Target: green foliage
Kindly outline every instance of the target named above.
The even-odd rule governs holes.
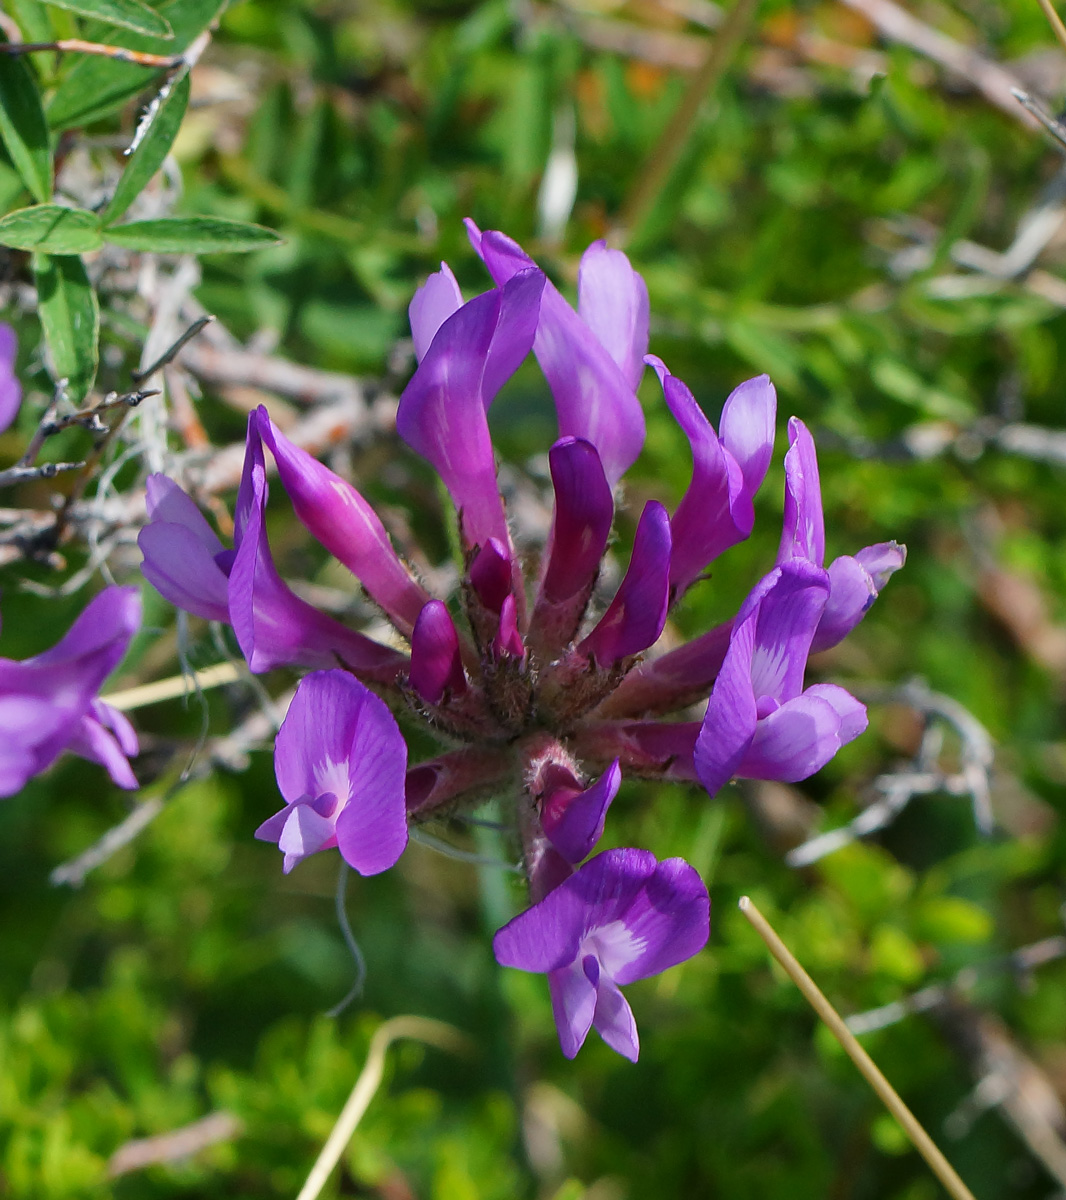
[[[544,979],[495,968],[488,938],[524,900],[509,873],[447,861],[416,845],[389,876],[353,881],[349,909],[369,970],[366,995],[339,1020],[321,1015],[349,989],[353,967],[334,917],[335,866],[322,854],[283,878],[274,851],[251,838],[277,800],[268,754],[252,752],[246,772],[177,785],[202,736],[228,733],[255,705],[241,688],[139,710],[147,797],[166,797],[161,815],[74,891],[49,887],[48,871],[91,845],[129,811],[96,769],[69,759],[0,807],[0,1192],[19,1200],[112,1194],[120,1199],[295,1195],[358,1074],[380,1020],[409,1011],[440,1017],[473,1037],[478,1053],[462,1058],[402,1043],[328,1193],[439,1198],[794,1197],[917,1200],[937,1194],[922,1167],[735,908],[750,893],[845,1014],[876,1009],[966,973],[971,1004],[1060,1081],[1066,982],[1061,962],[1016,978],[996,965],[1007,952],[1059,933],[1066,778],[1062,668],[1053,655],[1066,618],[1065,472],[996,447],[996,431],[1017,418],[1061,432],[1066,365],[1062,246],[1053,241],[1034,268],[1001,278],[957,263],[958,239],[1003,251],[1059,166],[1054,149],[910,52],[843,24],[842,8],[769,1],[630,250],[651,291],[652,345],[714,417],[739,380],[767,370],[778,388],[781,418],[802,416],[818,439],[830,556],[896,537],[910,558],[853,636],[812,663],[811,677],[861,688],[921,677],[971,710],[998,741],[992,800],[1002,829],[982,841],[966,799],[945,793],[915,800],[886,831],[797,872],[782,862],[786,844],[853,819],[874,782],[917,752],[913,713],[873,702],[870,731],[810,782],[776,792],[730,787],[712,802],[695,787],[625,782],[604,844],[641,845],[694,862],[712,890],[712,947],[689,964],[628,989],[642,1034],[641,1062],[630,1067],[593,1038],[572,1064],[560,1056]],[[72,403],[127,385],[149,331],[143,313],[97,283],[142,255],[205,255],[197,299],[240,339],[276,340],[286,358],[365,377],[394,394],[410,373],[404,310],[417,285],[446,258],[469,296],[488,284],[459,224],[464,215],[523,240],[571,298],[581,249],[610,230],[684,90],[681,74],[594,47],[565,6],[377,0],[371,5],[280,0],[13,2],[5,6],[28,41],[73,36],[152,54],[178,56],[221,14],[221,25],[193,74],[93,55],[0,55],[0,234],[8,277],[38,290],[40,312],[18,317],[26,408],[0,449],[14,463],[60,378]],[[866,1037],[867,1046],[982,1199],[1043,1200],[1052,1184],[996,1110],[948,1139],[976,1081],[959,1047],[963,1026],[916,1014]],[[428,475],[390,439],[352,450],[347,469],[394,525],[413,524],[438,568],[449,559],[448,528]],[[776,555],[782,483],[779,446],[750,540],[721,560],[677,612],[679,638],[727,618]],[[86,551],[72,539],[61,579],[37,562],[2,567],[4,656],[23,657],[53,644],[84,598],[38,596],[82,567]],[[649,378],[642,387],[649,441],[626,483],[620,547],[649,496],[676,505],[689,479],[689,449]],[[914,13],[1005,62],[1051,45],[1037,5],[1013,0],[1000,6],[916,5]],[[490,415],[502,458],[535,469],[555,429],[550,402],[532,369],[511,382]],[[240,1136],[110,1181],[110,1156],[130,1139],[162,1135],[222,1109],[241,1121]],[[538,244],[536,207],[545,161],[572,113],[579,194],[561,244]],[[176,671],[175,646],[200,666],[219,652],[198,623],[175,635],[169,609],[156,602],[123,686]],[[351,595],[352,580],[307,540],[274,488],[271,540],[286,578]],[[248,397],[205,383],[195,412],[217,445],[240,440]],[[819,37],[878,58],[872,83],[804,56]],[[1044,622],[1011,624],[990,600],[994,569],[1007,573]],[[483,829],[469,845],[500,858],[504,840]],[[116,465],[112,488],[133,486],[135,467]],[[71,432],[69,458],[86,456],[81,430]],[[154,778],[176,744],[181,763]],[[704,38],[691,23],[664,30]]]

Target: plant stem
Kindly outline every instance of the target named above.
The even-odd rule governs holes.
[[[874,1062],[860,1044],[837,1012],[750,899],[746,895],[738,901],[741,911],[763,940],[772,954],[830,1030],[889,1111],[898,1122],[953,1200],[975,1200],[971,1192]]]

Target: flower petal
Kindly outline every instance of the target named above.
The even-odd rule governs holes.
[[[786,483],[783,530],[777,561],[779,566],[793,558],[805,559],[820,567],[824,563],[825,547],[824,522],[816,451],[812,437],[803,422],[794,417],[789,420],[788,432],[790,448],[785,457]]]
[[[589,980],[580,963],[576,962],[548,973],[548,979],[554,1017],[563,1053],[568,1059],[573,1059],[583,1044],[592,1025],[597,1004],[597,990],[594,984]]]
[[[205,547],[203,539],[188,524],[153,520],[139,531],[137,542],[143,556],[140,570],[149,583],[167,600],[179,608],[207,620],[229,622],[228,593],[228,578],[217,562],[214,554]]]
[[[545,558],[547,564],[541,584],[541,596],[555,605],[589,588],[595,580],[610,533],[614,510],[613,497],[595,447],[588,441],[572,437],[558,440],[548,454],[555,495],[553,522]]]
[[[715,795],[735,774],[747,751],[755,734],[758,719],[756,700],[751,681],[751,668],[755,645],[757,612],[753,612],[745,620],[734,626],[728,650],[712,691],[694,754],[695,769],[700,782],[711,796]]]
[[[13,328],[5,323],[0,323],[0,434],[11,425],[18,413],[22,395],[21,385],[14,373],[14,366],[17,353],[17,341]]]
[[[809,777],[827,763],[846,741],[858,735],[865,727],[865,710],[841,689],[834,688],[850,701],[845,719],[824,692],[812,688],[800,696],[789,700],[760,721],[751,745],[735,773],[741,777],[795,782]]]
[[[638,456],[646,434],[643,413],[631,383],[588,324],[584,322],[550,282],[545,283],[533,350],[551,389],[557,409],[560,436],[582,437],[597,448],[607,479],[612,488]],[[535,264],[513,240],[496,231],[481,232],[470,220],[466,222],[471,242],[498,286]],[[620,345],[618,338],[611,338],[616,351]]]
[[[668,610],[671,551],[670,521],[664,507],[656,501],[648,501],[637,526],[629,567],[612,602],[599,622],[578,647],[578,652],[592,655],[600,666],[608,666],[623,658],[640,652],[654,644],[663,630]]]
[[[772,571],[751,594],[757,597],[758,616],[751,668],[751,681],[755,698],[768,697],[782,703],[800,694],[812,639],[828,597],[829,585],[827,573],[804,559],[795,559]]]
[[[648,343],[649,303],[646,284],[621,251],[608,248],[604,239],[591,244],[583,254],[578,272],[578,314],[620,368],[628,386],[635,392],[641,380]]]
[[[749,497],[753,497],[763,482],[772,457],[775,435],[776,407],[776,392],[768,376],[764,374],[741,383],[730,395],[724,404],[719,425],[721,443],[725,449],[740,466],[744,482],[744,490]]]
[[[541,824],[548,839],[567,862],[577,864],[587,857],[602,836],[607,810],[617,793],[621,782],[620,762],[616,759],[598,779],[583,791],[564,786],[551,789],[541,798],[540,809]]]
[[[277,462],[278,472],[299,520],[312,535],[354,574],[400,632],[408,636],[425,603],[432,597],[419,585],[397,554],[378,516],[357,490],[284,436],[271,422],[265,407],[255,413],[258,431]]]
[[[94,700],[67,746],[68,751],[104,766],[113,782],[118,786],[127,789],[136,789],[139,785],[126,756],[138,754],[139,744],[135,731],[125,715],[100,700]]]
[[[411,662],[409,678],[410,685],[427,704],[438,705],[446,690],[456,694],[466,690],[466,682],[460,655],[459,638],[453,621],[444,604],[437,599],[426,604],[415,625],[411,639]]]
[[[409,305],[409,317],[417,362],[422,362],[439,328],[463,303],[461,291],[453,273],[446,263],[441,262],[441,271],[430,275],[424,285],[417,289]]]
[[[401,396],[396,429],[407,444],[431,463],[442,478],[461,517],[462,530],[468,546],[483,545],[492,536],[508,547],[511,541],[496,479],[496,466],[485,412],[501,385],[518,366],[532,344],[544,278],[539,271],[525,271],[502,288],[487,292],[462,306],[441,327],[430,348]]]
[[[634,1017],[628,1002],[612,979],[602,974],[598,981],[596,1002],[593,1024],[608,1046],[632,1062],[637,1062],[639,1055],[639,1037]]]
[[[856,555],[838,557],[828,567],[830,594],[812,642],[812,652],[828,649],[843,640],[862,619],[891,575],[905,563],[905,548],[891,542],[865,548]]]
[[[229,612],[239,644],[253,674],[286,665],[330,667],[343,662],[365,678],[389,684],[408,663],[405,656],[349,629],[294,595],[276,572],[267,538],[264,515],[267,492],[264,456],[255,412],[249,418],[245,464],[236,507],[241,519],[241,540],[228,581]]]

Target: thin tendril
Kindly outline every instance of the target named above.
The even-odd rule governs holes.
[[[365,959],[352,931],[346,908],[346,898],[347,884],[350,868],[342,858],[340,868],[335,896],[335,904],[337,919],[345,942],[354,962],[356,971],[354,983],[346,995],[334,1006],[327,1011],[326,1016],[337,1017],[356,999],[362,994],[366,977],[366,966]]]

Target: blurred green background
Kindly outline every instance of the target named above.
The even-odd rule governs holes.
[[[0,807],[0,1194],[20,1199],[295,1196],[363,1063],[370,1035],[384,1018],[409,1012],[443,1019],[471,1036],[477,1052],[457,1057],[404,1042],[325,1196],[556,1200],[935,1198],[938,1186],[735,910],[750,893],[844,1014],[888,1004],[982,964],[948,1004],[873,1032],[863,1040],[981,1200],[1052,1197],[1066,1188],[1066,958],[1026,971],[1000,957],[1062,933],[1066,784],[1066,464],[1016,452],[1004,431],[1026,425],[1041,453],[1066,433],[1066,240],[1054,223],[1036,259],[1006,267],[965,247],[1004,252],[1040,203],[1062,204],[1061,153],[1049,139],[841,3],[762,0],[735,57],[684,139],[680,160],[626,246],[651,291],[652,347],[691,387],[714,421],[736,382],[767,370],[780,393],[779,453],[757,503],[757,532],[687,598],[675,621],[689,635],[730,614],[777,551],[786,417],[802,416],[819,441],[830,555],[895,537],[910,560],[850,639],[813,662],[811,675],[878,696],[916,676],[967,708],[997,744],[990,780],[996,832],[980,837],[969,800],[940,790],[916,799],[886,831],[797,870],[783,853],[809,834],[846,823],[874,798],[873,781],[915,758],[922,724],[904,703],[872,703],[870,731],[799,788],[730,786],[712,801],[696,787],[624,784],[603,843],[683,855],[702,872],[712,895],[712,943],[696,960],[627,990],[642,1032],[641,1062],[630,1066],[592,1036],[573,1064],[559,1053],[544,979],[496,968],[490,933],[523,902],[515,877],[412,846],[395,872],[350,884],[348,909],[369,969],[364,997],[336,1019],[323,1015],[349,988],[353,970],[334,912],[337,861],[322,854],[283,878],[277,853],[250,835],[278,803],[266,742],[242,764],[175,784],[202,742],[235,729],[260,703],[246,686],[138,710],[146,797],[166,797],[162,814],[76,888],[49,886],[49,871],[85,850],[130,809],[100,771],[70,757]],[[486,281],[460,224],[465,215],[520,239],[572,298],[580,250],[610,231],[644,173],[722,11],[700,2],[242,0],[232,5],[192,75],[192,103],[155,200],[188,211],[261,222],[285,236],[281,248],[205,259],[195,297],[239,339],[303,363],[363,378],[374,394],[397,394],[413,367],[405,310],[415,287],[446,258],[469,295]],[[34,55],[72,192],[82,203],[110,179],[158,75],[129,67],[124,92],[77,75],[87,58]],[[1001,64],[1054,107],[1064,93],[1066,63],[1035,0],[922,0],[908,6],[923,25]],[[413,524],[439,561],[448,547],[430,475],[384,432],[339,459],[365,492]],[[72,542],[64,572],[19,562],[2,568],[4,656],[20,658],[55,642],[87,594],[42,597],[87,561]],[[647,496],[676,504],[689,478],[688,446],[646,379],[647,448],[628,478],[623,545]],[[18,426],[0,438],[1,466],[17,459],[49,393],[23,253],[0,251],[28,399]],[[525,367],[491,414],[502,456],[518,467],[548,449],[552,409],[536,370]],[[126,385],[147,329],[132,286],[104,261],[101,389]],[[117,1148],[220,1112],[233,1114],[240,1129],[194,1156],[107,1178]],[[147,625],[115,687],[178,671],[173,612],[146,588]],[[272,535],[284,573],[328,589],[350,586],[300,532],[276,489]],[[240,440],[248,395],[205,381],[197,413],[216,446]],[[102,34],[64,9],[18,0],[6,6],[27,38]],[[548,161],[577,170],[574,203],[543,212]],[[219,660],[209,632],[192,621],[181,643],[196,665]],[[11,506],[48,508],[49,484],[5,495]],[[120,583],[138,579],[129,538],[111,556]],[[29,203],[7,162],[0,169],[6,207]],[[934,760],[956,772],[961,743],[949,728]],[[206,20],[210,4],[171,0],[161,11]],[[452,829],[453,840],[499,857],[506,849]],[[133,490],[141,469],[133,458],[116,477]],[[264,681],[275,696],[294,681],[279,674]],[[82,454],[75,432],[54,453]]]

